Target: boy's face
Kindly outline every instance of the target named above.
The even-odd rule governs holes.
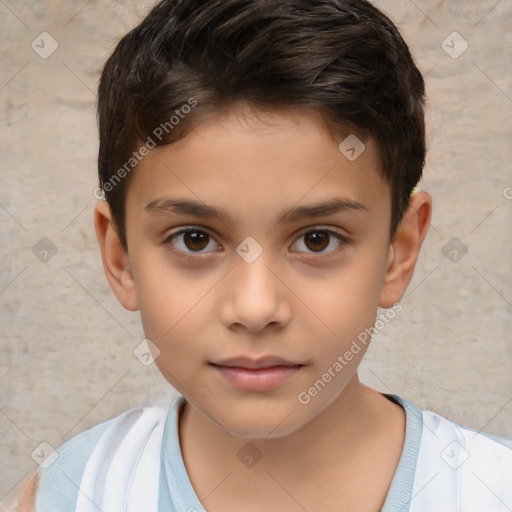
[[[180,142],[153,150],[138,166],[126,196],[127,261],[133,275],[131,297],[123,302],[139,307],[145,334],[162,352],[155,362],[167,380],[206,416],[234,435],[244,437],[278,437],[292,432],[314,419],[355,382],[355,371],[365,351],[364,345],[306,405],[304,394],[350,347],[359,334],[374,324],[378,305],[389,307],[394,302],[383,298],[386,275],[392,256],[389,238],[391,206],[390,189],[378,173],[377,148],[370,139],[360,157],[351,162],[332,140],[320,120],[309,111],[268,115],[263,121],[230,113],[204,122]],[[285,379],[270,384],[261,373],[234,371],[242,380],[234,384],[216,364],[233,357],[260,358],[271,355],[302,366],[285,370]],[[346,207],[318,216],[280,218],[284,213],[336,201],[342,202]],[[224,213],[226,220],[171,208],[170,201],[189,201]],[[192,230],[187,234],[176,234],[184,228]]]

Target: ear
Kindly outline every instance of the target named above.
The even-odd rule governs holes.
[[[135,312],[138,308],[135,292],[133,274],[130,267],[130,261],[127,253],[124,249],[114,223],[109,205],[106,201],[101,201],[96,204],[94,214],[94,223],[96,232],[100,247],[103,265],[107,279],[114,293],[121,304],[127,309]]]
[[[388,263],[384,283],[379,302],[379,306],[383,308],[389,308],[395,303],[401,300],[412,278],[421,246],[427,233],[431,217],[432,207],[432,199],[428,193],[421,191],[415,191],[411,196],[408,209],[398,227],[395,237],[390,246],[388,256]]]

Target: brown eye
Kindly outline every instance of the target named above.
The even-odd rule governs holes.
[[[185,229],[170,235],[165,242],[171,246],[179,252],[188,254],[201,253],[199,254],[214,252],[211,250],[219,249],[219,246],[210,234],[198,229]]]
[[[330,254],[335,253],[344,245],[345,239],[342,235],[334,231],[327,229],[310,229],[310,230],[302,234],[295,243],[292,249],[295,252],[303,252],[307,254]]]
[[[197,231],[191,231],[184,233],[183,242],[187,248],[193,251],[200,251],[207,247],[208,243],[209,235],[203,232]]]
[[[319,231],[315,232],[310,232],[305,235],[305,245],[311,250],[316,252],[324,250],[329,245],[330,237],[326,231]]]

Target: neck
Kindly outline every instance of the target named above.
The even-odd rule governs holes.
[[[353,489],[359,487],[356,481],[361,475],[366,485],[371,465],[381,464],[381,456],[385,458],[391,450],[394,456],[389,457],[388,474],[384,488],[384,498],[403,447],[405,424],[405,415],[403,409],[379,393],[361,384],[356,374],[336,399],[324,410],[301,428],[283,437],[263,439],[250,439],[232,436],[204,416],[187,402],[180,419],[180,434],[183,457],[192,483],[198,496],[205,496],[235,468],[239,490],[261,488],[271,475],[285,475],[288,482],[319,482],[332,481],[334,475]],[[250,442],[253,446],[248,451],[260,451],[261,459],[249,472],[242,470],[236,455]]]

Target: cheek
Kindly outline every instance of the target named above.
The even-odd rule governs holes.
[[[193,320],[200,311],[201,303],[197,304],[199,291],[195,292],[192,286],[183,286],[178,275],[169,281],[165,278],[155,279],[148,277],[138,284],[142,300],[140,306],[140,315],[145,337],[151,340],[160,351],[158,356],[155,360],[156,365],[165,379],[176,389],[181,393],[186,393],[190,385],[191,374],[190,369],[197,367],[203,356],[204,348],[200,343],[202,327]]]
[[[367,257],[363,254],[358,254],[351,264],[330,275],[321,282],[317,280],[312,282],[308,296],[308,303],[314,305],[314,309],[317,314],[337,336],[340,336],[345,339],[347,335],[357,335],[354,331],[372,325],[375,317],[384,277],[384,267],[374,258]]]
[[[135,286],[143,329],[146,336],[162,351],[158,360],[167,361],[175,366],[177,361],[184,361],[190,356],[200,357],[203,349],[198,342],[203,329],[199,322],[207,316],[204,308],[209,301],[205,300],[215,283],[212,277],[196,272],[187,274],[185,270],[172,266],[164,252],[149,248],[133,255],[133,265]]]
[[[148,323],[147,327],[152,329],[154,335],[161,336],[169,330],[192,306],[195,298],[196,302],[201,287],[200,279],[196,280],[187,277],[186,273],[173,266],[164,249],[157,247],[146,246],[134,251],[131,255],[135,287],[142,321]]]

